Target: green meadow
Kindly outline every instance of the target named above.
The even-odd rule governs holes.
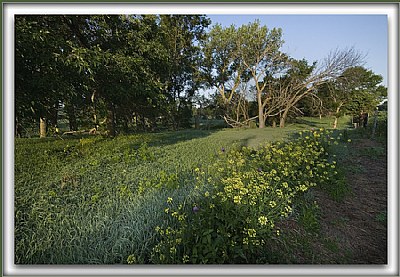
[[[341,123],[342,130],[326,131],[331,119],[303,118],[285,128],[199,130],[121,135],[112,139],[98,136],[15,139],[15,263],[20,264],[51,264],[204,263],[250,262],[277,263],[281,257],[278,251],[264,253],[259,247],[271,242],[278,248],[280,233],[285,233],[285,228],[275,228],[291,217],[310,229],[318,225],[318,210],[313,203],[307,200],[308,191],[325,188],[327,192],[332,191],[332,185],[343,187],[343,182],[323,183],[317,172],[296,182],[296,175],[313,166],[334,167],[336,160],[332,155],[350,141],[345,117]],[[252,246],[246,245],[245,252],[237,251],[238,247],[226,248],[228,237],[237,236],[231,243],[236,244],[245,240],[241,233],[249,217],[262,211],[252,224],[259,226],[259,240]],[[266,184],[264,188],[255,186],[248,176],[258,170],[262,172],[279,171],[276,176],[263,175],[261,183]],[[239,199],[239,194],[226,194],[227,187],[233,185],[233,176],[244,187],[246,195]],[[232,214],[221,213],[228,210],[236,213],[233,226],[226,225]],[[220,211],[210,213],[205,210],[205,205],[220,207]],[[192,229],[204,225],[209,233],[205,234]],[[274,207],[272,196],[283,205]],[[265,229],[267,215],[272,225]],[[284,214],[281,210],[284,206],[291,210]],[[193,212],[197,205],[202,210]],[[226,233],[213,233],[221,229]],[[219,241],[220,245],[213,245],[213,241]],[[221,249],[220,253],[210,249]],[[280,187],[283,183],[287,191]],[[224,259],[216,259],[226,254]],[[254,259],[261,255],[262,260]],[[252,227],[245,230],[257,230]],[[171,217],[174,208],[176,213]]]

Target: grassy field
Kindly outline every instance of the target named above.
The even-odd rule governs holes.
[[[204,188],[197,172],[207,167],[208,180],[217,183],[229,177],[222,177],[212,169],[213,165],[228,164],[229,160],[222,159],[220,154],[233,155],[242,155],[243,159],[253,163],[258,160],[252,160],[252,150],[237,151],[244,145],[248,149],[265,149],[259,152],[265,155],[269,148],[260,147],[268,142],[293,140],[299,130],[329,127],[331,119],[322,119],[304,118],[286,128],[246,129],[200,130],[127,135],[109,139],[100,136],[38,139],[15,139],[15,263],[20,264],[112,264],[135,263],[161,263],[159,256],[155,257],[155,247],[165,242],[165,238],[155,231],[162,226],[178,227],[179,222],[172,221],[170,214],[165,212],[167,198],[176,203],[197,203],[204,198],[204,191],[210,188],[210,182],[204,181]],[[311,230],[317,225],[318,208],[303,197],[293,199],[298,221]],[[279,262],[280,254],[275,254],[261,262]],[[333,197],[340,197],[340,192],[328,188]],[[341,126],[346,127],[347,119],[343,119]],[[248,167],[237,170],[244,174]],[[280,146],[272,146],[279,150]]]

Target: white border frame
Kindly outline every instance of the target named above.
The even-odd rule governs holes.
[[[399,3],[271,3],[111,3],[3,3],[3,134],[3,239],[3,275],[38,275],[42,276],[55,275],[96,275],[100,276],[135,275],[254,275],[398,275],[399,266],[398,261],[399,256],[398,225],[399,196],[398,185],[398,140],[399,114],[398,110],[399,74],[399,47],[398,42],[399,25]],[[388,227],[388,265],[382,265],[327,266],[301,265],[276,265],[264,266],[260,265],[246,266],[235,265],[231,266],[160,266],[154,265],[124,266],[81,266],[77,265],[65,266],[14,265],[14,185],[14,120],[14,14],[102,14],[230,14],[375,14],[388,15],[388,35],[389,39],[388,50],[388,106],[389,113],[388,130]]]

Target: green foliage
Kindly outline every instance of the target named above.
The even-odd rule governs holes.
[[[322,187],[332,198],[333,199],[338,202],[343,201],[344,197],[348,195],[350,193],[350,189],[348,185],[347,181],[343,172],[339,170],[339,173],[334,177],[336,178],[331,177],[329,183],[323,185]]]
[[[386,88],[380,85],[382,77],[363,68],[348,64],[349,60],[356,61],[360,58],[353,50],[333,53],[329,60],[330,66],[316,73],[316,62],[310,64],[305,60],[295,60],[279,50],[283,44],[281,29],[264,26],[257,21],[240,26],[223,27],[217,24],[206,33],[211,21],[204,15],[18,15],[15,20],[16,46],[16,86],[16,136],[31,136],[32,129],[43,128],[41,134],[52,133],[62,120],[73,131],[83,128],[96,131],[114,137],[118,132],[155,131],[161,128],[171,129],[189,128],[192,124],[194,94],[201,88],[215,88],[218,96],[208,110],[215,119],[224,115],[227,123],[234,127],[253,127],[258,117],[258,127],[263,128],[266,120],[280,118],[280,127],[284,127],[286,119],[297,110],[296,105],[307,96],[311,96],[322,82],[318,96],[326,106],[326,112],[340,116],[346,111],[354,114],[371,110],[381,100],[387,96]],[[311,98],[301,104],[312,110]],[[335,76],[341,73],[339,77],[326,83],[325,76]]]
[[[346,110],[353,114],[357,115],[361,112],[372,112],[382,99],[383,100],[387,95],[387,91],[382,85],[378,85],[382,82],[382,76],[374,74],[371,70],[368,70],[362,67],[353,67],[346,70],[338,80],[339,85],[339,89],[344,91],[351,96],[351,100],[347,105]]]
[[[298,217],[299,222],[305,229],[306,230],[313,233],[318,233],[320,230],[320,210],[318,204],[314,201],[302,201],[304,202],[300,205],[300,209]]]
[[[366,127],[361,128],[357,128],[352,132],[354,137],[357,138],[362,138],[373,139],[378,141],[384,145],[386,146],[388,142],[388,121],[387,112],[385,111],[378,111],[378,113],[376,116],[376,127],[375,124],[375,113],[371,113],[369,114],[368,123]]]
[[[158,120],[165,124],[188,127],[191,116],[191,98],[201,83],[198,72],[201,62],[200,48],[196,45],[205,37],[205,29],[210,22],[204,15],[60,15],[38,16],[22,15],[16,17],[16,108],[17,132],[19,136],[27,135],[26,130],[43,118],[49,126],[56,127],[59,113],[63,113],[68,120],[70,129],[87,128],[99,127],[109,135],[114,137],[117,128],[126,131],[134,129],[154,129]],[[179,121],[184,123],[174,124]]]
[[[381,85],[382,80],[382,76],[375,74],[371,71],[359,66],[346,69],[337,79],[323,84],[319,87],[319,94],[326,112],[334,113],[336,117],[339,117],[346,113],[351,115],[358,116],[362,113],[373,112],[378,104],[387,96],[386,88]]]
[[[204,43],[203,49],[205,58],[203,72],[204,78],[209,86],[217,89],[218,96],[220,100],[219,106],[224,110],[225,119],[229,125],[236,127],[248,125],[249,118],[248,103],[246,94],[248,82],[251,80],[255,83],[255,90],[257,94],[257,99],[258,109],[264,110],[266,103],[265,96],[263,92],[267,85],[261,83],[262,78],[267,74],[275,74],[282,61],[279,49],[283,45],[282,34],[282,30],[278,28],[269,29],[267,26],[262,26],[258,20],[254,22],[237,27],[233,25],[223,28],[219,23],[210,30],[208,38]],[[262,114],[263,118],[258,120],[263,124],[267,115]],[[252,112],[259,114],[257,110]]]
[[[257,150],[245,147],[229,150],[221,149],[218,161],[207,167],[195,168],[197,189],[202,196],[193,202],[186,201],[176,204],[172,197],[168,198],[164,212],[170,215],[170,221],[156,228],[161,240],[153,249],[152,262],[157,263],[248,263],[271,262],[266,245],[279,238],[281,231],[277,223],[293,215],[293,207],[298,204],[302,195],[312,187],[319,186],[328,188],[336,186],[331,181],[337,173],[335,161],[328,159],[330,146],[338,143],[332,132],[322,130],[299,133],[299,138],[284,143],[280,142],[268,144]],[[318,206],[313,203],[301,205],[300,220],[308,230],[316,232],[319,228],[318,217]]]
[[[334,239],[336,238],[326,238],[324,241],[324,246],[331,251],[337,253],[340,251],[339,246],[336,240]]]
[[[39,126],[39,118],[46,118],[51,125],[55,125],[57,120],[55,115],[59,105],[60,100],[68,97],[72,94],[71,87],[70,78],[75,78],[75,74],[65,74],[70,68],[64,64],[60,58],[63,49],[69,49],[66,40],[72,39],[69,34],[60,17],[55,16],[25,15],[18,15],[15,19],[15,32],[16,38],[15,53],[15,94],[17,135],[26,135],[29,128],[33,126]]]

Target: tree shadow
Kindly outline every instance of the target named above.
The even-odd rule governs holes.
[[[177,143],[205,137],[212,135],[214,133],[219,131],[219,129],[206,130],[196,129],[184,129],[186,130],[170,131],[165,131],[157,133],[152,133],[149,137],[151,138],[147,142],[149,146],[161,146],[172,145]]]
[[[256,139],[256,136],[254,135],[252,135],[241,139],[236,142],[240,147],[249,147],[253,145],[250,141]]]
[[[314,127],[318,127],[318,125],[314,122],[313,121],[302,118],[296,118],[294,121],[295,124],[303,124],[307,126]],[[328,123],[319,123],[319,125],[325,125],[323,124],[328,125]]]

